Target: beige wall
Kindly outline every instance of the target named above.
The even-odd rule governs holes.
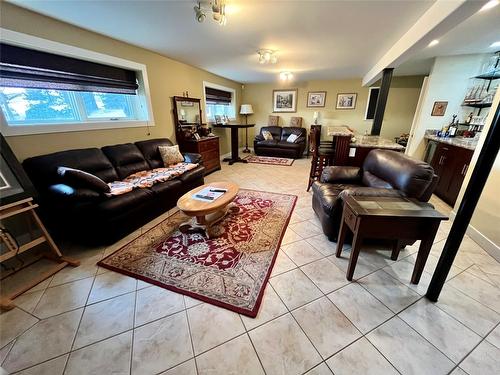
[[[469,235],[486,249],[494,251],[493,255],[500,261],[500,201],[499,197],[500,175],[500,153],[496,159],[483,190],[470,223],[474,230],[468,231]],[[453,211],[457,212],[473,171],[476,166],[478,157],[483,145],[487,133],[492,123],[496,108],[500,105],[500,88],[498,88],[490,111],[487,118],[485,127],[475,151],[458,198]]]
[[[371,132],[372,120],[364,120],[369,88],[361,86],[361,79],[348,79],[346,80],[332,80],[299,82],[284,86],[282,83],[262,84],[245,84],[243,91],[243,102],[252,104],[255,114],[249,117],[249,122],[257,124],[257,129],[267,124],[268,115],[272,114],[272,93],[274,89],[281,89],[298,88],[297,113],[280,113],[280,125],[288,125],[292,116],[303,116],[303,126],[307,127],[311,124],[314,111],[320,111],[319,123],[325,126],[330,125],[347,125],[363,135],[365,131]],[[388,138],[398,137],[401,133],[409,132],[414,114],[423,80],[423,76],[410,76],[406,77],[394,77],[390,89],[381,135]],[[336,98],[338,93],[357,93],[357,102],[354,110],[335,110]],[[308,91],[327,91],[325,108],[307,108],[307,95]]]
[[[202,82],[207,81],[236,89],[237,104],[239,105],[241,96],[241,85],[236,82],[214,75],[205,71],[179,62],[150,51],[121,42],[26,10],[7,3],[2,2],[0,24],[3,28],[110,55],[141,63],[147,66],[154,118],[156,126],[150,128],[150,136],[147,128],[128,128],[77,132],[55,133],[36,135],[7,137],[7,140],[20,160],[27,157],[67,149],[100,146],[141,140],[149,138],[166,137],[175,140],[172,112],[171,97],[175,95],[180,95],[187,90],[192,97],[202,98]],[[224,130],[216,130],[217,134],[222,136],[221,143],[221,154],[229,152],[230,146],[229,137]]]

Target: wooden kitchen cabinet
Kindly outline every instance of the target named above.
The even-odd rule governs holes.
[[[439,143],[433,158],[431,164],[434,169],[435,173],[440,177],[434,193],[449,205],[454,206],[463,182],[466,173],[472,157],[473,151],[468,149],[443,143]]]

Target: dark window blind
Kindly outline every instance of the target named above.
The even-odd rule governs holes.
[[[208,87],[205,87],[205,93],[206,103],[211,104],[217,104],[228,105],[231,103],[232,99],[232,93],[227,91],[217,89]]]
[[[374,116],[376,108],[379,93],[380,89],[378,88],[374,88],[370,90],[369,91],[368,106],[366,115],[366,119],[374,119]]]
[[[59,55],[0,43],[0,87],[13,87],[47,89],[127,94],[135,94],[138,87],[135,71]]]

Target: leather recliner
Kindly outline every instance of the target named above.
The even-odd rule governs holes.
[[[369,152],[365,159],[362,168],[350,166],[333,166],[325,167],[319,181],[314,182],[312,186],[313,193],[312,206],[321,223],[323,231],[330,241],[336,241],[341,223],[343,205],[342,197],[347,194],[371,196],[400,196],[414,198],[422,202],[428,202],[438,182],[438,177],[431,166],[423,161],[417,160],[398,152],[389,150],[376,149]]]
[[[301,158],[306,146],[306,137],[307,133],[305,128],[297,127],[268,126],[260,128],[260,133],[255,137],[254,144],[254,150],[257,156],[267,156],[291,158]],[[262,134],[263,131],[268,131],[272,134],[273,138],[272,140],[265,140]],[[287,142],[287,138],[292,134],[295,134],[299,136],[294,143]]]
[[[165,138],[101,147],[63,151],[29,158],[23,161],[23,166],[38,192],[41,213],[52,232],[77,241],[98,244],[107,244],[115,241],[147,223],[171,208],[175,207],[177,199],[186,192],[204,183],[204,170],[200,154],[184,153],[185,161],[200,164],[199,166],[174,179],[154,185],[150,188],[136,189],[124,194],[110,197],[90,189],[68,186],[57,172],[58,167],[63,166],[82,170],[95,175],[107,183],[121,180],[134,173],[164,166],[158,148],[163,145],[171,146],[172,142]]]

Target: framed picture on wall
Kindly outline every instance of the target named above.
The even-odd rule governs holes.
[[[436,101],[433,106],[431,114],[431,116],[444,116],[448,103],[447,101]]]
[[[308,92],[307,105],[307,107],[325,107],[326,95],[326,91],[316,91],[314,92]]]
[[[336,109],[355,109],[356,101],[357,97],[357,93],[338,93],[337,96]]]
[[[273,112],[283,113],[290,112],[296,112],[297,104],[297,89],[292,89],[288,90],[273,90]]]

